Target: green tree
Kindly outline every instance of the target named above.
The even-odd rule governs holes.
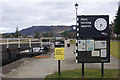
[[[42,33],[43,37],[48,37],[48,33],[43,33],[43,35]]]
[[[43,37],[54,37],[53,33],[43,33],[43,35],[42,33]]]
[[[120,7],[119,5],[118,11],[116,17],[116,19],[114,21],[114,33],[119,34],[120,34]]]
[[[49,34],[48,37],[53,37],[54,36],[53,33],[47,33]]]
[[[16,32],[14,33],[14,37],[17,38],[20,36],[21,36],[21,35],[18,30],[18,26],[16,29]]]
[[[65,30],[63,34],[65,38],[66,37],[67,37],[68,32]]]
[[[4,36],[6,37],[4,38],[10,38],[10,34],[8,34]]]
[[[34,35],[34,38],[40,38],[39,32],[37,30]]]

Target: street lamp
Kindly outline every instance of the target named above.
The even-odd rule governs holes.
[[[78,8],[78,4],[76,2],[75,7],[77,10]]]
[[[76,30],[77,28],[77,14],[78,4],[76,2],[75,6],[76,12]]]

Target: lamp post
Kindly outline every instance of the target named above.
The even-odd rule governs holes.
[[[78,35],[77,35],[79,30],[77,24],[77,16],[78,4],[76,2],[75,6],[76,12],[76,40],[78,43]],[[84,63],[82,63],[82,77],[84,77]],[[76,52],[78,55],[78,48],[77,50],[78,44],[77,42],[76,45]]]
[[[77,16],[78,4],[76,2],[75,6],[76,14],[76,30],[77,28]]]

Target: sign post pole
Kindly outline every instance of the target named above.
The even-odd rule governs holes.
[[[84,75],[84,63],[101,63],[101,76],[104,77],[104,63],[109,63],[110,61],[110,39],[109,22],[109,15],[78,15],[77,18],[77,27],[76,31],[77,35],[76,36],[76,63],[82,63],[82,78]]]
[[[58,60],[58,75],[60,75],[60,60]]]
[[[64,60],[64,48],[55,48],[55,52],[54,55],[55,53],[54,59],[58,61],[58,74],[60,77],[60,60]]]
[[[101,75],[103,78],[104,74],[104,63],[102,61],[101,66],[102,69],[101,70]]]
[[[84,63],[82,63],[82,77],[84,77]]]

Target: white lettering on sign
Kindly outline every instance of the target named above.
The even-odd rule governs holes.
[[[81,25],[81,27],[84,27],[82,28],[87,27],[91,27],[91,25]]]
[[[81,24],[91,24],[91,22],[81,22]]]
[[[82,21],[87,21],[89,19],[85,18],[81,18]]]
[[[87,28],[88,27],[89,28],[93,26],[91,26],[92,22],[87,20],[89,19],[87,18],[81,18],[81,23],[80,21],[81,25],[82,28]]]

